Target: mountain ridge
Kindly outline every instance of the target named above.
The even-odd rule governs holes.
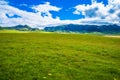
[[[68,32],[83,32],[81,33],[89,32],[87,33],[91,32],[95,32],[106,33],[120,33],[120,26],[115,24],[109,25],[85,25],[71,24],[67,24],[69,25],[65,25],[50,27],[45,27],[44,30],[47,31],[53,32],[58,31],[65,32],[63,31]]]
[[[13,30],[26,31],[35,31],[40,29],[36,28],[33,28],[27,25],[16,25],[18,26],[5,27],[0,27],[0,30],[8,29],[9,30]]]
[[[66,24],[66,25],[52,26],[45,27],[45,28],[41,30],[51,32],[58,32],[56,31],[61,32],[73,32],[88,33],[94,32],[107,33],[120,33],[120,26],[115,24],[105,25],[85,25],[71,24]],[[0,30],[12,30],[27,31],[37,31],[38,29],[38,31],[41,29],[37,28],[33,28],[27,25],[16,25],[18,26],[4,27],[0,27]]]

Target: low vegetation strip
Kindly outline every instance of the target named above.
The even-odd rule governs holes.
[[[0,33],[0,80],[120,80],[120,38],[111,38],[99,36],[91,35],[71,34],[67,34],[47,33],[49,34],[41,33],[24,33],[20,34],[14,33]]]
[[[117,38],[120,38],[120,36],[116,36],[108,35],[104,37],[108,37]]]

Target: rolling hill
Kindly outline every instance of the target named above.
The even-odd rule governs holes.
[[[100,25],[102,26],[94,25],[80,25],[71,24],[67,25],[64,25],[52,27],[45,27],[44,30],[47,31],[52,31],[50,32],[58,31],[65,32],[63,31],[68,32],[78,32],[84,33],[88,32],[86,33],[94,32],[107,33],[120,33],[120,26],[114,24],[112,25]]]
[[[98,25],[100,26],[96,25],[79,25],[73,24],[69,24],[67,25],[53,26],[49,26],[44,28],[43,31],[52,32],[73,32],[77,33],[75,32],[84,33],[91,33],[95,32],[107,34],[119,34],[120,32],[120,26],[114,24],[112,25]],[[0,30],[11,30],[26,31],[38,31],[41,29],[37,28],[33,28],[27,25],[16,25],[18,26],[4,27],[0,27]]]
[[[35,31],[40,29],[36,28],[31,28],[30,26],[26,25],[16,25],[18,26],[5,27],[0,27],[0,30],[13,30],[26,31]]]

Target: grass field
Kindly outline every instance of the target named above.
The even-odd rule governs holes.
[[[66,34],[48,33],[50,34],[42,33],[19,33],[21,34],[15,33],[0,33],[0,80],[120,80],[120,38],[114,38],[106,37],[91,35],[71,34]]]

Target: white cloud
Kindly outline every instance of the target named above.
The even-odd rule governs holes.
[[[48,2],[44,4],[41,4],[37,6],[35,6],[32,8],[38,11],[36,13],[32,12],[28,12],[23,10],[21,10],[12,6],[8,5],[7,2],[3,1],[0,1],[0,25],[3,26],[12,26],[21,24],[24,25],[26,24],[33,27],[41,27],[48,26],[48,25],[60,23],[60,21],[59,17],[55,18],[56,19],[52,18],[52,13],[51,15],[49,11],[59,11],[60,9],[60,8],[50,5],[50,3]],[[41,13],[43,12],[49,16],[41,16]],[[20,17],[11,17],[13,16],[16,15]]]
[[[108,1],[108,5],[105,6],[103,3],[97,3],[97,1],[96,0],[92,0],[92,4],[90,5],[78,5],[73,8],[77,9],[72,13],[79,15],[81,15],[80,14],[85,16],[86,17],[81,19],[75,20],[60,20],[59,17],[53,18],[51,13],[50,12],[50,11],[54,11],[58,12],[61,8],[54,6],[53,6],[48,2],[46,2],[46,3],[30,7],[36,12],[29,12],[22,10],[19,9],[9,5],[5,0],[0,0],[0,26],[13,26],[21,24],[22,25],[28,25],[32,27],[36,27],[43,28],[46,26],[55,26],[65,24],[83,24],[81,25],[89,24],[93,25],[93,24],[97,25],[110,24],[119,24],[120,26],[120,1],[118,0],[110,0]],[[23,6],[29,6],[24,4],[20,4]],[[14,17],[15,16],[17,17]]]
[[[0,0],[0,5],[7,5],[9,3],[4,0]]]
[[[94,19],[96,20],[97,17],[97,21],[101,21],[100,22],[102,21],[111,23],[120,24],[120,16],[119,18],[120,10],[120,0],[108,0],[108,5],[105,6],[101,1],[101,3],[97,3],[97,1],[96,0],[92,0],[92,4],[90,5],[78,5],[73,8],[77,9],[72,13],[75,14],[80,15],[80,14],[85,16],[85,17],[84,21],[85,20],[90,18],[90,22],[93,18]]]
[[[46,4],[42,4],[32,7],[34,9],[38,12],[43,12],[56,11],[60,11],[58,10],[62,9],[55,6],[51,6],[49,2],[44,3]]]

